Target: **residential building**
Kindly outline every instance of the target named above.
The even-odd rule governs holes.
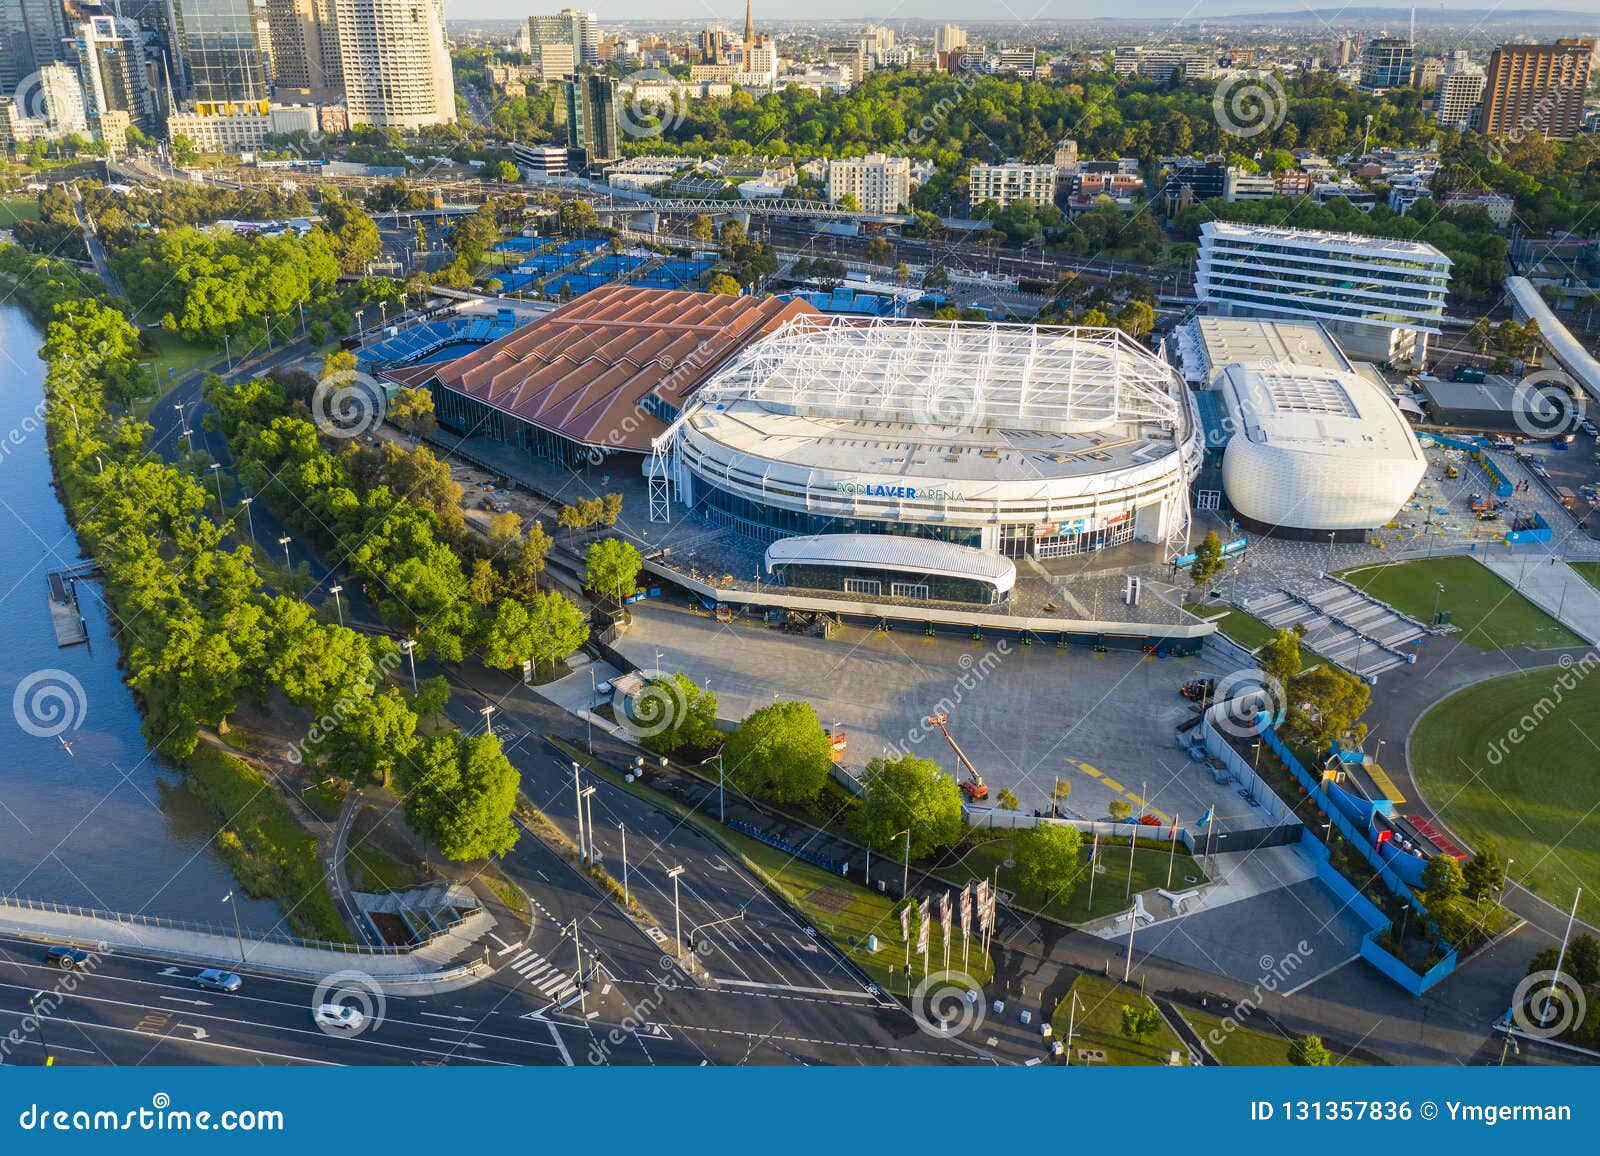
[[[1380,93],[1390,89],[1407,87],[1411,84],[1414,62],[1412,42],[1408,39],[1396,37],[1378,37],[1367,42],[1362,49],[1359,88],[1370,93]]]
[[[1452,261],[1436,248],[1425,243],[1321,231],[1209,221],[1203,224],[1196,274],[1196,294],[1212,315],[1307,318],[1321,322],[1348,352],[1359,358],[1387,361],[1425,360],[1428,337],[1439,334]]]
[[[1079,160],[1079,150],[1078,143],[1075,139],[1065,138],[1057,142],[1054,159],[1055,166],[1058,172],[1058,177],[1069,176],[1077,171]]]
[[[1478,128],[1486,137],[1518,139],[1535,132],[1550,140],[1571,140],[1580,130],[1595,41],[1588,39],[1561,39],[1552,44],[1505,44],[1495,50],[1489,61]]]
[[[1443,57],[1429,56],[1415,62],[1411,79],[1411,86],[1420,91],[1427,91],[1435,88],[1447,65]]]
[[[828,172],[828,200],[836,205],[846,196],[853,196],[860,211],[871,214],[897,214],[910,200],[910,161],[907,157],[872,154],[865,157],[835,159],[830,162]]]
[[[1473,62],[1465,50],[1456,50],[1451,54],[1435,87],[1433,106],[1434,117],[1442,126],[1465,131],[1475,127],[1486,82],[1486,73],[1483,67]]]
[[[1118,46],[1113,53],[1113,73],[1120,78],[1134,77],[1165,82],[1177,75],[1185,79],[1202,79],[1210,77],[1215,72],[1215,58],[1213,53],[1185,48],[1138,46]]]
[[[530,47],[536,51],[544,45],[564,44],[572,47],[576,65],[592,65],[600,62],[598,25],[595,14],[565,7],[554,15],[535,15],[528,18]]]
[[[1436,198],[1440,208],[1454,208],[1466,206],[1482,207],[1497,228],[1508,228],[1511,223],[1515,207],[1514,199],[1504,194],[1485,189],[1466,189],[1441,194]]]
[[[1228,171],[1224,198],[1231,202],[1270,199],[1278,195],[1278,182],[1272,174],[1264,173],[1248,173],[1236,167],[1230,167]]]
[[[935,31],[934,42],[935,55],[964,52],[968,45],[968,34],[963,28],[950,24],[943,24]]]
[[[127,126],[114,117],[112,129],[107,133],[99,122],[107,113],[125,113],[129,122],[145,133],[155,133],[157,104],[144,65],[142,31],[134,21],[107,16],[96,16],[75,28],[74,43],[78,76],[91,129],[114,144],[124,143]]]
[[[1014,160],[998,165],[975,164],[969,171],[969,201],[974,208],[992,200],[1001,208],[1015,201],[1027,200],[1039,205],[1054,204],[1057,186],[1057,171],[1054,164],[1024,164]]]
[[[594,166],[617,159],[620,155],[620,148],[617,112],[617,85],[614,78],[596,73],[581,73],[573,76],[563,84],[567,114],[568,147],[582,155],[585,166]]]
[[[273,80],[277,87],[318,92],[338,91],[344,85],[336,25],[335,0],[267,0],[267,22],[272,50]]]
[[[336,22],[349,123],[353,126],[369,125],[409,130],[455,122],[456,116],[453,74],[444,27],[443,0],[335,0]]]
[[[1075,214],[1092,208],[1104,199],[1124,211],[1132,211],[1144,202],[1146,188],[1144,178],[1136,171],[1124,171],[1115,167],[1115,162],[1110,162],[1113,167],[1109,169],[1093,169],[1082,165],[1073,180],[1073,187],[1067,203],[1068,214]]]
[[[530,49],[536,76],[540,83],[545,84],[557,82],[578,70],[578,56],[571,44],[564,43],[536,44]]]

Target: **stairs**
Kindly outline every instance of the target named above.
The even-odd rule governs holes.
[[[1421,624],[1342,582],[1327,580],[1303,595],[1282,589],[1248,600],[1244,608],[1274,628],[1289,629],[1299,625],[1305,627],[1304,644],[1326,659],[1364,678],[1374,678],[1386,671],[1414,661],[1414,656],[1400,648],[1428,632]]]

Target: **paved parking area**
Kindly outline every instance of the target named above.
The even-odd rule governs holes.
[[[753,621],[722,624],[678,606],[654,601],[634,606],[634,624],[615,645],[637,665],[653,669],[660,651],[663,669],[681,669],[717,694],[721,717],[736,720],[778,698],[812,702],[824,726],[842,728],[849,737],[845,762],[859,767],[893,747],[928,757],[953,774],[957,762],[942,735],[924,721],[935,710],[947,712],[952,735],[990,783],[994,800],[1002,786],[1012,789],[1025,811],[1046,808],[1057,777],[1073,785],[1063,810],[1089,819],[1106,818],[1113,798],[1138,806],[1142,791],[1151,811],[1191,822],[1212,806],[1219,818],[1264,815],[1239,797],[1237,784],[1218,784],[1203,765],[1190,762],[1174,743],[1174,728],[1192,709],[1177,693],[1180,683],[1197,675],[1219,673],[1202,659],[1156,659],[1125,653],[1095,655],[1086,649],[1060,651],[1050,646],[924,638],[918,633],[846,627],[831,640],[792,636]]]

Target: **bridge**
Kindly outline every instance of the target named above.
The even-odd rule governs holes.
[[[866,213],[817,202],[785,198],[756,198],[748,200],[729,200],[709,198],[650,198],[645,200],[593,202],[594,211],[600,215],[645,213],[710,215],[734,213],[764,216],[856,221],[865,223],[914,224],[915,218],[907,215]]]

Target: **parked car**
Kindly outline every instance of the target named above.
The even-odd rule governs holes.
[[[81,949],[62,945],[48,947],[44,955],[45,962],[56,966],[64,970],[69,970],[89,962],[91,958],[90,953]]]
[[[360,1010],[352,1006],[332,1003],[323,1003],[314,1008],[314,1021],[320,1028],[348,1031],[360,1031],[366,1024],[367,1018]]]
[[[204,989],[229,993],[238,991],[242,986],[242,978],[234,973],[219,969],[204,969],[195,976],[195,984]]]

